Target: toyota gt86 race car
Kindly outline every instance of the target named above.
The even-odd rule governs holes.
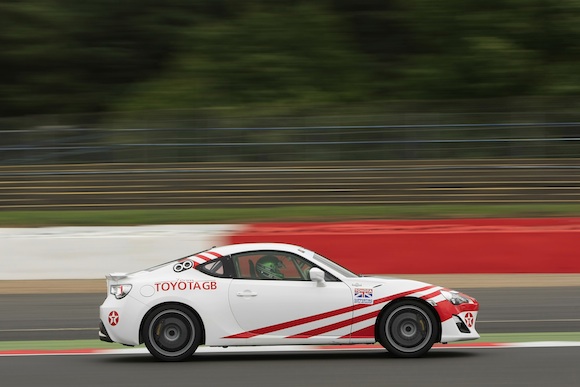
[[[357,275],[321,255],[300,246],[276,243],[249,243],[218,247],[134,273],[107,275],[108,296],[100,308],[100,340],[134,346],[144,343],[153,356],[163,361],[179,361],[190,357],[200,345],[219,346],[312,344],[320,345],[339,344],[373,344],[378,342],[394,355],[402,357],[417,357],[427,353],[434,343],[476,339],[480,336],[474,328],[479,306],[476,300],[466,295],[437,286],[412,280]]]

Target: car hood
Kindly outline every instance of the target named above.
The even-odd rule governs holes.
[[[349,278],[345,283],[353,289],[373,289],[375,296],[387,296],[395,294],[398,294],[402,296],[414,294],[417,295],[422,295],[431,293],[445,289],[443,287],[420,281],[393,277],[377,277],[369,276],[367,277]]]

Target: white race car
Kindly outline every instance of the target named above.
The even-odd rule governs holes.
[[[437,342],[448,342],[480,338],[474,326],[480,304],[471,297],[442,287],[405,279],[359,276],[317,253],[299,246],[275,243],[249,243],[217,247],[131,274],[111,274],[107,276],[108,296],[100,308],[100,340],[134,346],[144,343],[153,356],[163,361],[181,361],[191,356],[199,345],[216,346],[315,344],[373,344],[378,342],[394,355],[404,357],[422,356]]]

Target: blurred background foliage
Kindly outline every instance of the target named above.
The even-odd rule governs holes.
[[[213,115],[223,115],[224,110],[245,115],[299,114],[313,107],[343,112],[346,107],[372,105],[378,101],[397,100],[467,100],[496,99],[495,108],[501,109],[505,101],[524,97],[565,98],[569,101],[580,95],[580,0],[489,0],[484,2],[415,0],[336,0],[304,1],[255,0],[242,2],[231,0],[167,0],[162,2],[147,0],[28,0],[16,1],[5,0],[0,3],[0,117],[13,117],[46,114],[137,112],[170,109],[211,109],[217,109]]]

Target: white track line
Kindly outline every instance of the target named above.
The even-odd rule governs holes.
[[[351,346],[345,345],[327,346],[289,345],[287,346],[249,346],[229,347],[225,348],[221,347],[201,347],[195,352],[198,354],[230,354],[253,353],[297,352],[324,351],[346,352],[351,351],[385,351],[385,349],[378,345],[360,346]],[[57,350],[0,350],[0,357],[13,356],[34,356],[75,355],[144,355],[149,353],[145,347],[137,347],[139,348],[115,349]],[[539,341],[537,342],[505,343],[485,343],[437,345],[432,350],[465,349],[496,349],[515,348],[580,347],[580,342],[574,341]]]

